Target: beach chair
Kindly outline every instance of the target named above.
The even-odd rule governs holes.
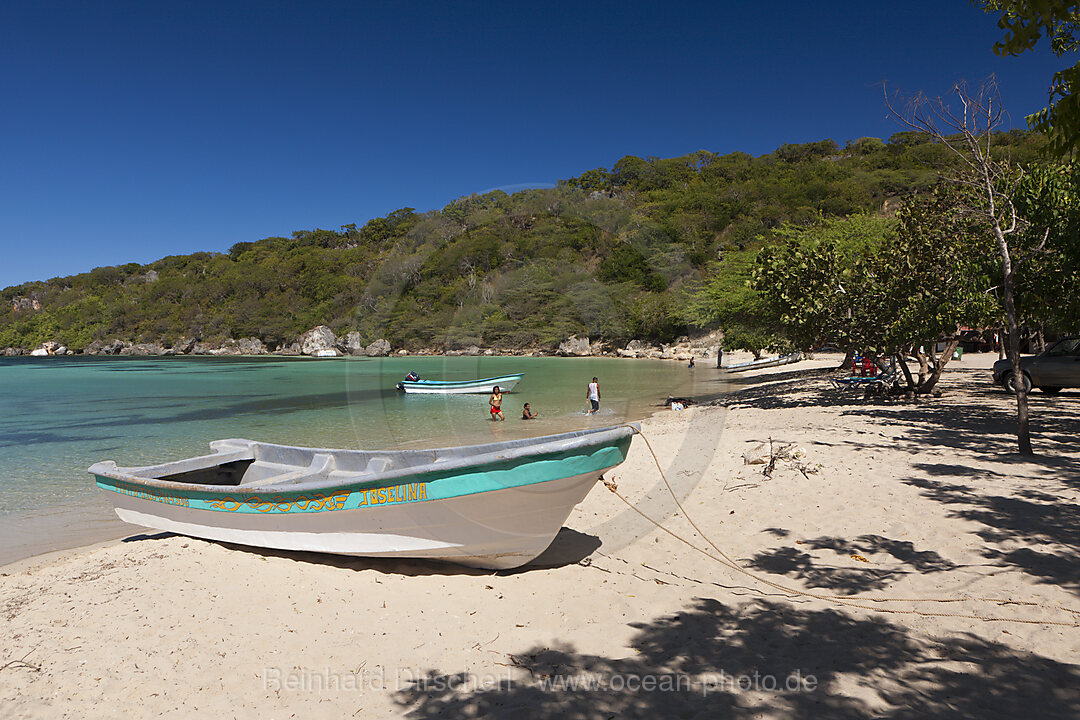
[[[879,392],[892,386],[896,381],[898,374],[898,369],[895,365],[884,372],[874,375],[854,375],[844,378],[829,379],[835,389],[842,390],[853,388],[857,389],[862,388]]]

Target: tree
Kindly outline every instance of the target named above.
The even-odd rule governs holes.
[[[766,308],[761,294],[749,285],[757,251],[726,253],[723,259],[711,265],[709,269],[711,277],[683,302],[685,319],[688,325],[699,327],[715,327],[723,332],[723,345],[729,349],[743,349],[752,352],[757,359],[763,349],[778,347],[783,343],[780,327],[773,321]]]
[[[904,109],[898,110],[889,102],[889,107],[894,117],[903,125],[930,138],[950,151],[961,162],[957,168],[946,173],[944,178],[959,189],[955,211],[981,220],[996,244],[1001,264],[1001,293],[1006,319],[1008,355],[1014,376],[1021,377],[1019,353],[1020,337],[1015,294],[1015,247],[1009,243],[1023,223],[1012,200],[1019,174],[1012,164],[995,153],[991,141],[994,130],[1002,125],[1003,112],[996,88],[991,79],[973,96],[962,83],[952,88],[960,111],[955,111],[941,99],[932,100],[920,95],[911,100]],[[1027,395],[1022,383],[1016,383],[1018,451],[1023,456],[1032,456]]]
[[[1016,291],[1021,319],[1032,327],[1047,327],[1059,332],[1073,333],[1080,332],[1080,168],[1076,164],[1028,167],[1015,185],[1014,201],[1019,216],[1026,220],[1017,235],[1019,247],[1025,250],[1027,258],[1018,268],[1016,274]]]
[[[1080,0],[976,0],[973,4],[981,7],[985,12],[999,15],[998,25],[1006,35],[994,45],[994,52],[1000,56],[1016,56],[1034,49],[1044,37],[1048,39],[1051,50],[1059,59],[1080,49]],[[1074,156],[1080,147],[1080,62],[1054,74],[1049,89],[1048,106],[1026,118],[1030,128],[1044,133],[1049,137],[1049,150],[1060,159]]]
[[[993,267],[986,261],[995,251],[981,218],[954,212],[966,190],[949,183],[939,183],[931,195],[911,197],[901,205],[897,217],[899,224],[896,241],[885,248],[875,260],[876,283],[867,283],[868,287],[879,292],[879,304],[868,298],[866,302],[880,317],[879,328],[869,327],[869,339],[874,339],[890,354],[896,356],[909,388],[916,393],[928,393],[935,387],[958,345],[961,327],[984,327],[994,322],[999,308],[990,292],[996,282]],[[918,379],[912,376],[905,360],[906,355],[914,355],[919,361]],[[935,347],[941,339],[946,343],[943,352],[935,353]]]
[[[874,277],[869,260],[892,241],[894,223],[889,220],[860,215],[841,219],[825,219],[808,228],[784,226],[776,232],[785,242],[762,250],[753,273],[753,286],[762,296],[768,312],[784,330],[784,334],[794,346],[806,349],[828,343],[846,349],[859,348],[870,351],[865,331],[867,283]]]
[[[960,326],[977,325],[993,314],[993,301],[984,291],[991,281],[980,268],[985,251],[966,240],[971,234],[964,219],[952,215],[951,187],[941,186],[928,198],[911,197],[903,203],[896,221],[865,216],[831,220],[791,233],[784,244],[761,252],[754,275],[754,287],[764,296],[765,304],[797,347],[810,347],[827,341],[877,358],[896,357],[902,367],[909,391],[921,394],[932,391],[957,345]],[[909,371],[904,357],[913,354],[920,359],[918,378]],[[947,338],[946,350],[938,355],[933,348],[942,337]]]

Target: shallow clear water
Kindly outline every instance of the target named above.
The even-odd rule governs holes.
[[[717,371],[702,366],[690,372],[683,363],[595,358],[415,357],[377,359],[210,358],[0,358],[0,515],[10,529],[17,518],[47,514],[51,506],[94,505],[96,491],[86,468],[98,460],[113,459],[123,466],[166,461],[208,452],[209,440],[238,437],[288,444],[341,448],[439,447],[553,433],[583,427],[614,424],[647,416],[670,395],[687,396],[716,389]],[[394,385],[411,370],[428,379],[473,379],[524,371],[525,376],[515,391],[504,396],[505,423],[490,422],[486,395],[439,396],[402,395]],[[603,398],[598,416],[586,416],[585,386],[594,375],[599,378]],[[541,418],[520,421],[522,403],[528,401]]]

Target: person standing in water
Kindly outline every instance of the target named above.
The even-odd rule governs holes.
[[[599,403],[601,396],[597,377],[593,377],[591,382],[588,384],[586,397],[590,404],[590,409],[586,414],[592,414],[598,412],[599,408]]]
[[[539,414],[532,411],[529,403],[524,403],[522,415],[523,420],[535,419]]]
[[[489,399],[490,413],[492,421],[505,420],[501,410],[502,396],[499,386],[493,386],[492,394]]]

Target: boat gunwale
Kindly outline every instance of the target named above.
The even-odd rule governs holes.
[[[400,383],[406,387],[412,386],[427,387],[443,387],[466,386],[493,383],[497,384],[497,381],[519,380],[523,377],[524,373],[519,373],[472,380],[425,380],[423,379],[414,381],[404,380]]]
[[[392,469],[362,477],[360,472],[349,478],[324,478],[282,486],[274,483],[246,488],[242,485],[216,485],[185,483],[144,477],[126,472],[162,467],[173,463],[133,467],[100,467],[111,461],[102,461],[91,466],[87,471],[95,476],[107,478],[139,487],[211,495],[222,494],[256,496],[306,493],[311,491],[336,489],[342,492],[400,485],[404,483],[389,481],[420,477],[447,471],[514,461],[535,461],[546,455],[556,455],[593,446],[603,446],[640,433],[639,423],[628,424],[487,444],[443,448],[390,451],[401,453],[432,453],[433,461],[425,465]],[[232,439],[225,442],[304,450],[315,454],[388,452],[319,448],[307,448],[246,440]],[[438,460],[438,453],[470,447],[491,448],[485,452]],[[177,463],[200,458],[213,459],[218,453],[173,461]],[[543,439],[542,443],[528,444],[528,440]]]

